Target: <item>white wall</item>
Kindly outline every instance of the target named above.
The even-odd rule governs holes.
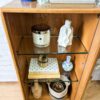
[[[17,81],[17,79],[14,67],[13,62],[12,60],[10,51],[8,45],[7,41],[3,27],[1,17],[0,15],[0,82],[15,81]],[[1,7],[6,4],[10,2],[11,1],[13,0],[0,0],[0,7]]]
[[[61,2],[70,3],[94,3],[96,1],[94,0],[50,0],[52,3],[56,2],[60,2],[59,3]]]

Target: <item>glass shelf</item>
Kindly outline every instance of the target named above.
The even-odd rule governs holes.
[[[59,64],[60,75],[66,75],[64,76],[68,77],[69,80],[65,79],[62,81],[67,82],[78,82],[78,78],[77,77],[74,69],[70,72],[65,72],[62,68],[61,61]],[[40,82],[55,82],[61,80],[59,78],[55,79],[48,78],[44,79],[43,78],[41,79],[28,79],[28,77],[26,75],[25,84],[28,84],[29,86],[33,85],[34,81],[37,80]]]
[[[32,37],[23,37],[20,42],[19,45],[17,52],[18,55],[32,55],[47,54],[87,54],[88,53],[86,49],[78,37],[74,37],[73,40],[72,46],[68,46],[67,48],[61,47],[58,46],[57,43],[58,36],[51,36],[51,38],[50,45],[48,47],[42,48],[35,47],[33,41]]]
[[[28,100],[57,100],[57,99],[52,99],[49,93],[48,87],[46,83],[43,83],[41,85],[42,86],[42,96],[39,99],[34,98],[32,91],[31,91],[31,88],[29,89],[29,99]],[[63,97],[63,99],[60,99],[60,100],[70,100],[70,94],[72,93],[70,91],[71,91],[71,86],[69,86],[69,88],[68,88],[68,93],[66,94],[66,96]],[[58,100],[59,100],[59,99]]]

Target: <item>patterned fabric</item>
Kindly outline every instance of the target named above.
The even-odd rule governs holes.
[[[59,71],[58,62],[56,58],[48,58],[48,66],[44,68],[41,68],[38,64],[37,58],[32,58],[30,63],[29,72],[33,72],[37,73],[35,72],[40,73],[38,72],[43,73],[58,73]]]

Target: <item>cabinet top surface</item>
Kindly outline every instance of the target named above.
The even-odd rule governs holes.
[[[40,6],[39,4],[38,6],[36,2],[26,2],[16,1],[14,0],[14,1],[1,8],[2,13],[3,12],[6,12],[11,13],[9,12],[15,13],[13,12],[18,13],[100,13],[100,9],[98,6],[97,8],[95,4],[54,4],[50,3],[43,5]]]

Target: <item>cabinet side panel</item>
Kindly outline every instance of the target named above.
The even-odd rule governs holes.
[[[91,45],[94,35],[95,31],[98,21],[97,15],[91,15],[93,14],[89,15],[91,14],[87,15],[89,14],[84,14],[83,17],[83,22],[82,29],[80,33],[82,34],[80,34],[81,36],[81,40],[85,47],[89,52]]]
[[[18,66],[21,66],[19,68],[21,81],[23,89],[25,93],[26,100],[27,100],[29,96],[29,91],[30,93],[28,85],[26,84],[28,71],[28,65],[27,58],[24,56],[18,56],[17,58]]]
[[[23,76],[21,76],[21,71],[23,70],[20,70],[21,65],[19,68],[18,63],[17,59],[19,57],[16,55],[16,51],[19,45],[21,38],[19,35],[21,31],[21,29],[19,33],[17,30],[17,26],[18,27],[16,24],[16,20],[17,22],[16,18],[14,21],[13,16],[9,16],[9,14],[2,14],[2,17],[5,28],[6,34],[8,41],[12,56],[15,66],[16,71],[19,81],[22,91],[24,100],[27,99],[24,97],[28,95],[24,95],[27,93],[23,90],[25,89],[26,89],[26,88],[23,81],[22,80]],[[24,63],[26,62],[22,63],[22,64],[26,64]]]
[[[84,70],[79,84],[78,89],[75,100],[81,100],[84,92],[89,79],[94,67],[95,63],[96,63],[96,59],[97,59],[100,47],[100,18],[98,18],[98,22],[97,26],[94,27],[97,27],[95,33],[91,47],[88,55]]]
[[[13,49],[11,43],[8,30],[7,28],[6,21],[4,17],[4,15],[1,11],[1,14],[0,15],[1,15],[4,28],[6,35],[7,40],[11,53],[11,54],[14,64],[17,75],[20,87],[21,87],[22,94],[23,96],[23,100],[24,100],[24,95],[23,91],[20,77],[18,69],[15,58]]]
[[[87,54],[83,54],[85,55],[81,54],[79,55],[77,54],[73,56],[75,57],[74,63],[74,66],[77,78],[79,79],[77,80],[80,80],[84,69],[87,57]]]
[[[79,82],[73,82],[72,85],[71,97],[69,98],[72,100],[74,100],[77,92],[79,83],[81,79],[83,71],[84,71],[85,65],[87,58],[87,54],[82,55],[84,54],[75,54],[74,56],[73,54],[74,64],[74,68],[78,81]]]
[[[79,82],[73,82],[72,85],[72,89],[71,93],[70,100],[74,100],[75,98],[78,87]]]

